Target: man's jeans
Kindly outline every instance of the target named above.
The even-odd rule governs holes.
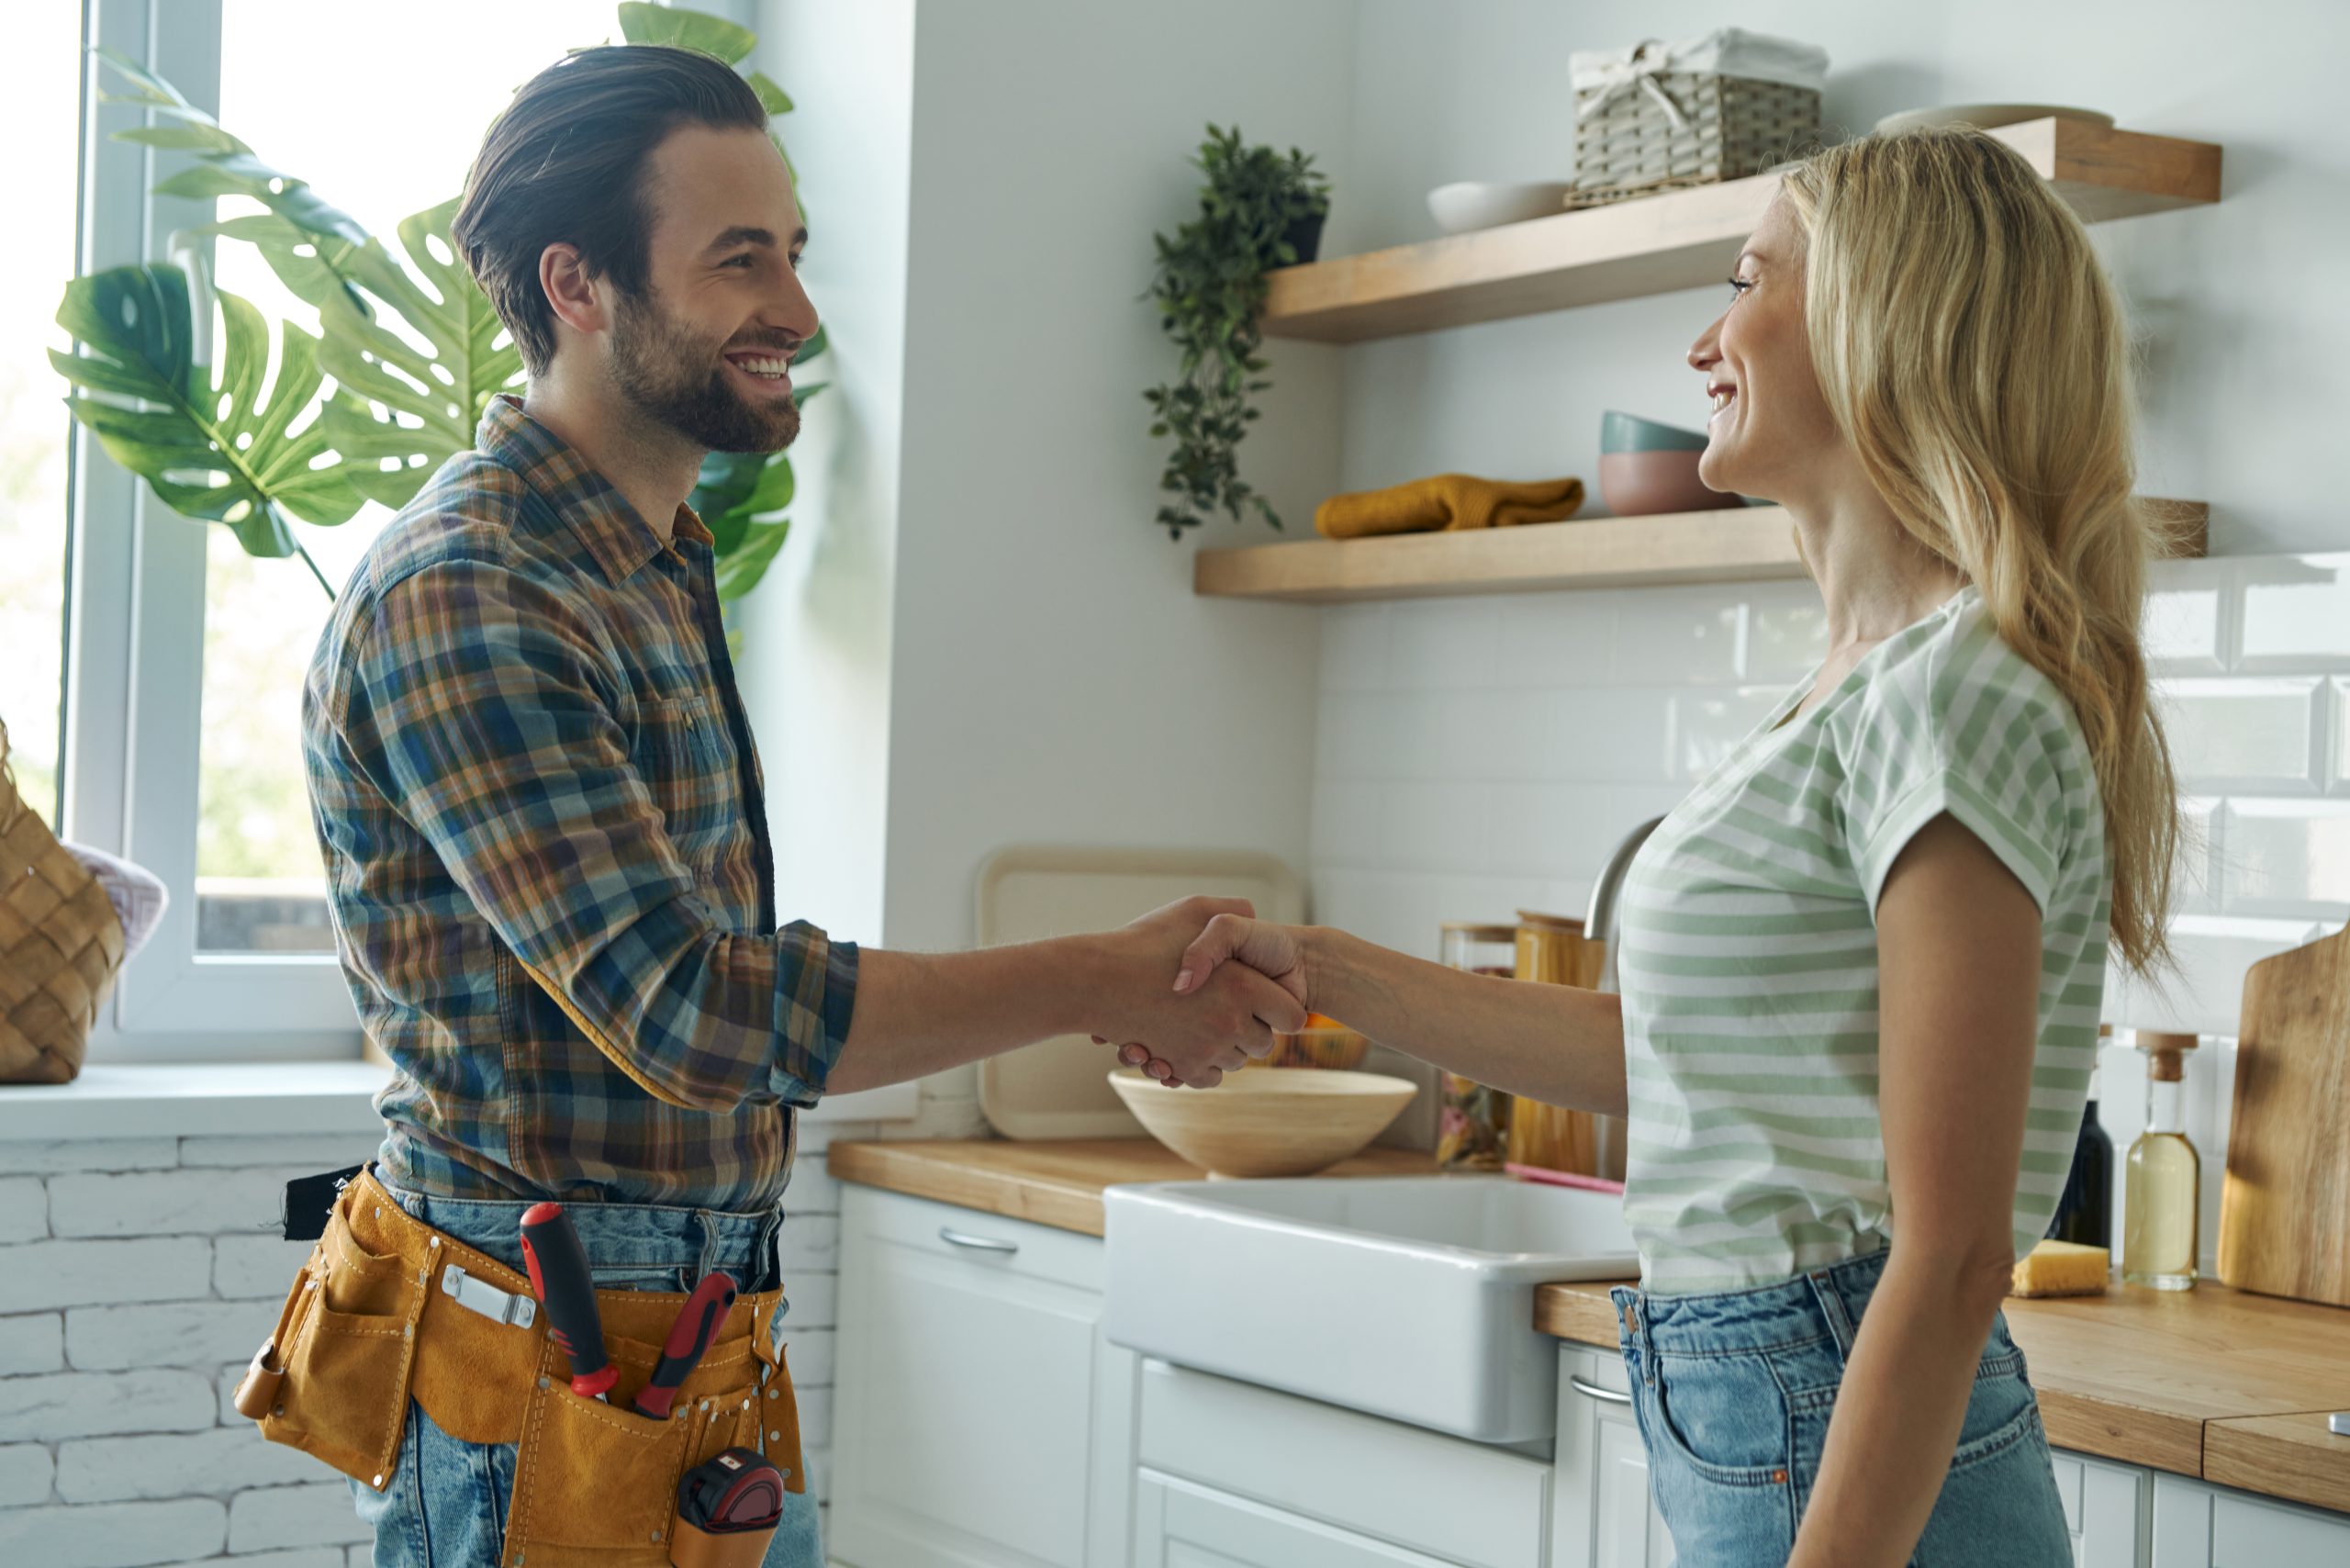
[[[381,1494],[355,1481],[352,1484],[360,1519],[375,1530],[375,1568],[497,1568],[516,1464],[516,1446],[468,1444],[445,1434],[413,1403],[393,1479]],[[723,1270],[747,1293],[773,1289],[780,1282],[776,1242],[782,1212],[751,1215],[646,1205],[599,1204],[566,1206],[599,1288],[686,1291],[709,1270]],[[518,1228],[527,1203],[438,1199],[397,1191],[392,1193],[409,1215],[519,1271],[524,1270]],[[765,1568],[823,1568],[816,1496],[811,1491],[784,1495],[782,1518],[764,1561]],[[789,1309],[788,1303],[775,1314],[778,1327]]]

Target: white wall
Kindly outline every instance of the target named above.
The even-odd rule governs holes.
[[[1438,6],[1416,0],[1361,0],[1353,140],[1332,220],[1347,251],[1431,238],[1425,191],[1455,179],[1566,178],[1572,167],[1574,118],[1567,54],[1732,24],[1819,43],[1831,58],[1823,114],[1831,130],[1860,131],[1892,110],[1953,101],[2043,101],[2106,109],[2125,128],[2218,142],[2225,148],[2221,205],[2097,225],[2091,231],[2128,298],[2143,340],[2144,490],[2212,501],[2215,554],[2339,549],[2350,544],[2350,520],[2327,462],[2325,368],[2350,363],[2350,315],[2336,301],[2350,230],[2350,140],[2339,115],[2338,64],[2350,55],[2350,8],[2329,0],[2256,0],[2219,12],[2197,0],[1982,0],[1978,3],[1861,6],[1843,0],[1754,0],[1734,6],[1684,0],[1475,0]],[[1595,473],[1600,413],[1616,407],[1693,427],[1704,419],[1699,382],[1682,357],[1728,292],[1710,288],[1371,344],[1347,351],[1344,477],[1349,487],[1381,485],[1449,467],[1510,476]]]
[[[1193,598],[1188,588],[1195,541],[1176,544],[1151,526],[1162,447],[1148,437],[1144,388],[1168,375],[1172,360],[1147,301],[1151,235],[1189,217],[1200,175],[1184,162],[1209,122],[1238,122],[1252,140],[1326,150],[1341,145],[1349,105],[1342,58],[1327,49],[1348,22],[1340,0],[1269,7],[1230,0],[1164,9],[1056,0],[972,6],[932,0],[918,8],[903,457],[892,663],[886,935],[893,946],[941,949],[971,942],[976,870],[994,848],[1024,842],[1257,849],[1304,861],[1317,629],[1312,616]],[[1265,431],[1244,449],[1247,472],[1299,530],[1337,475],[1335,355],[1279,352]],[[928,1085],[936,1131],[978,1130],[970,1069]],[[1204,531],[1214,543],[1270,536],[1219,521]]]
[[[861,0],[858,5],[767,4],[741,20],[759,32],[758,65],[795,98],[796,110],[778,122],[800,176],[811,234],[801,274],[824,321],[832,352],[810,364],[801,381],[829,383],[803,415],[803,435],[793,450],[797,495],[792,532],[768,577],[738,612],[744,638],[738,671],[767,775],[779,920],[810,919],[842,939],[867,942],[880,937],[890,700],[890,636],[904,394],[908,191],[912,120],[913,0]]]

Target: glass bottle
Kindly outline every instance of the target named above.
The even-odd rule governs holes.
[[[1513,1101],[1508,1093],[1449,1070],[1439,1070],[1440,1108],[1437,1156],[1439,1168],[1448,1170],[1500,1170],[1505,1163]],[[1516,926],[1472,923],[1446,923],[1441,926],[1439,962],[1475,974],[1509,978],[1515,974]]]
[[[2099,1114],[2100,1068],[2093,1063],[2084,1116],[2068,1177],[2047,1234],[2052,1239],[2109,1249],[2113,1151],[2110,1138],[2102,1126]],[[2101,1037],[2110,1033],[2109,1028],[2100,1030]]]
[[[1580,1175],[1598,1175],[1599,1160],[1594,1117],[1591,1112],[1518,1097],[1514,1103],[1507,1143],[1508,1163]],[[1596,984],[1604,954],[1601,944],[1586,940],[1583,920],[1522,910],[1516,933],[1515,972],[1518,980],[1587,987]]]
[[[2123,1282],[2167,1291],[2191,1289],[2198,1278],[2199,1186],[2199,1157],[2182,1129],[2184,1057],[2199,1042],[2193,1034],[2141,1033],[2136,1043],[2148,1056],[2146,1128],[2132,1144],[2127,1158]]]

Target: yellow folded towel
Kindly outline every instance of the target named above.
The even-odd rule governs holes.
[[[1497,481],[1460,474],[1440,474],[1379,490],[1336,495],[1326,499],[1315,511],[1317,532],[1335,540],[1405,532],[1505,527],[1566,520],[1578,510],[1583,498],[1583,483],[1575,477],[1524,482]]]

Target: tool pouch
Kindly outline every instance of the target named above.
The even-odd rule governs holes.
[[[391,1482],[412,1400],[448,1435],[470,1444],[514,1444],[518,1455],[502,1562],[549,1568],[667,1568],[681,1474],[731,1447],[754,1448],[780,1471],[789,1492],[805,1490],[797,1413],[788,1370],[768,1332],[781,1292],[742,1295],[664,1420],[635,1413],[632,1401],[650,1377],[684,1293],[598,1292],[608,1354],[620,1373],[608,1403],[578,1397],[523,1275],[408,1215],[368,1172],[349,1183],[290,1292],[277,1326],[236,1391],[233,1403],[272,1440],[298,1448],[380,1492]]]
[[[713,1534],[688,1522],[680,1521],[670,1562],[674,1568],[761,1568],[775,1528]]]

